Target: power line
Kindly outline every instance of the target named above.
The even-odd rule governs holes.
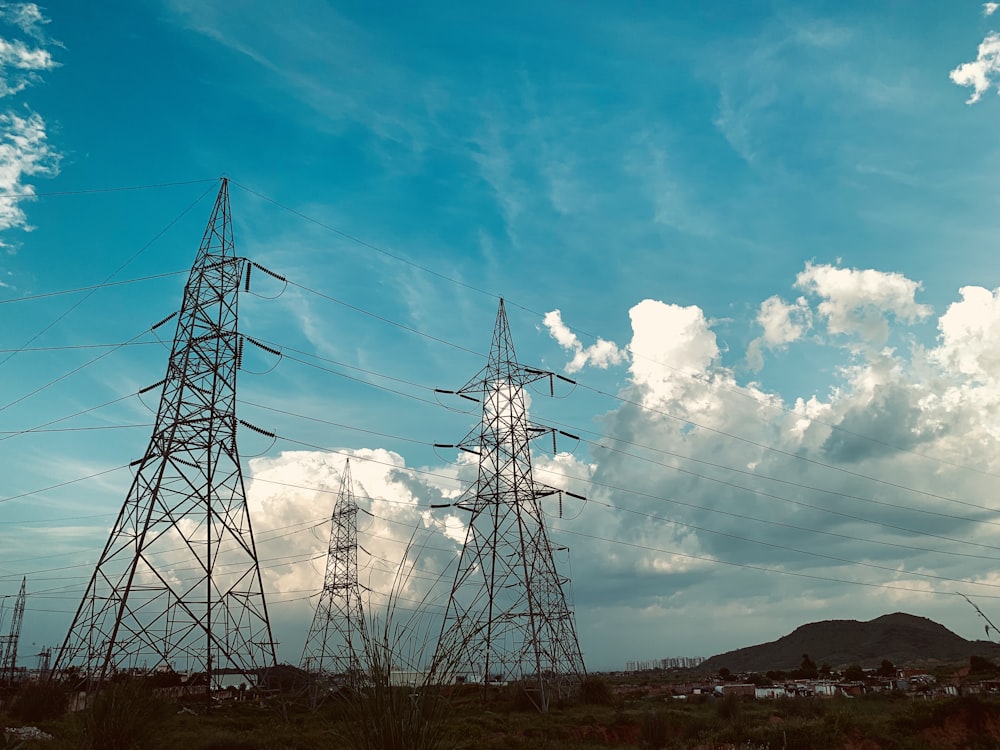
[[[120,281],[102,283],[88,286],[5,299],[0,301],[0,305],[18,303],[83,292],[92,292],[97,290],[116,287],[176,276],[187,272],[182,270],[161,273]],[[117,344],[99,344],[97,345],[86,345],[71,347],[58,347],[28,348],[27,345],[13,349],[2,349],[0,352],[40,351],[63,348],[86,348],[90,346],[113,346]],[[30,340],[37,340],[39,333]],[[149,343],[159,343],[157,342],[145,342]]]
[[[205,192],[200,195],[197,199],[184,209],[131,256],[100,283],[104,284],[108,282],[141,255],[161,237],[165,234],[175,225],[207,195],[212,191],[211,185]],[[28,339],[22,346],[27,346],[33,342],[64,319],[93,295],[97,289],[92,289],[86,293],[84,297],[78,300],[57,317]],[[0,366],[4,365],[15,354],[12,353],[0,360]]]
[[[297,210],[282,204],[278,201],[246,186],[233,183],[242,189],[290,213],[359,245],[448,282],[466,288],[493,299],[499,299],[500,295],[485,290],[425,266],[359,238]],[[763,405],[811,422],[824,425],[832,430],[857,437],[873,443],[939,463],[989,476],[1000,476],[996,473],[943,459],[910,449],[900,447],[883,440],[862,434],[825,421],[796,412],[788,407],[765,404]],[[676,372],[707,387],[707,383],[697,375],[672,366],[659,360],[641,355],[636,355],[633,351],[632,355]],[[333,301],[422,336],[426,334],[331,297],[326,297]],[[728,386],[723,383],[719,387],[760,404],[760,400],[741,389]],[[545,313],[507,299],[507,303],[539,318],[544,318]],[[599,336],[584,329],[571,327],[564,323],[567,328],[576,334],[582,335],[596,341]],[[322,296],[327,296],[297,284],[295,285]],[[465,348],[442,340],[441,342],[461,349]]]
[[[56,191],[16,193],[0,193],[0,199],[56,197],[95,194],[137,191],[189,185],[211,183],[218,183],[218,178],[192,180],[125,186]]]
[[[854,585],[887,590],[895,590],[932,595],[958,596],[958,592],[939,591],[932,589],[924,589],[894,585],[866,582],[772,568],[753,564],[741,563],[664,549],[622,540],[612,539],[590,534],[559,528],[559,532],[593,540],[611,543],[652,552],[659,552],[664,554],[726,566],[828,582]],[[980,598],[1000,599],[1000,595],[979,594]]]
[[[233,185],[302,219],[318,226],[359,245],[379,253],[387,257],[452,283],[495,299],[499,299],[499,295],[494,294],[417,263],[403,256],[393,253],[354,236],[290,207],[286,206],[263,194],[246,186],[233,182]]]

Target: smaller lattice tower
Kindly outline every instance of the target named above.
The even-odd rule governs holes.
[[[16,599],[13,611],[9,635],[0,637],[0,684],[9,686],[14,684],[16,673],[16,665],[19,641],[25,606],[26,594],[26,578],[22,578],[22,582],[19,593]]]
[[[308,672],[352,683],[360,678],[364,648],[363,637],[365,632],[358,574],[357,504],[353,490],[349,460],[343,470],[339,492],[334,504],[331,520],[332,524],[323,586],[299,665]]]
[[[455,393],[482,403],[482,420],[457,447],[479,456],[477,480],[452,506],[471,514],[432,667],[440,674],[463,673],[484,685],[519,682],[539,710],[546,711],[552,697],[567,694],[586,672],[565,590],[569,580],[557,573],[540,500],[559,491],[534,481],[529,440],[551,432],[528,422],[525,386],[552,375],[518,365],[503,300],[500,301],[488,362],[484,369]]]

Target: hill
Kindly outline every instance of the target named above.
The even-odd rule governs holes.
[[[798,669],[805,653],[818,665],[826,663],[835,668],[856,664],[864,666],[878,666],[884,658],[898,665],[925,666],[966,663],[973,654],[993,660],[1000,660],[1000,645],[987,641],[968,641],[930,619],[903,613],[893,613],[865,622],[853,620],[829,620],[804,625],[776,641],[736,650],[714,656],[704,662],[701,669],[712,673],[725,666],[734,672]]]

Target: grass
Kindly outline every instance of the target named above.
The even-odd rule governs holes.
[[[36,725],[56,738],[46,742],[25,743],[22,750],[77,750],[90,747],[136,747],[147,750],[314,750],[358,746],[360,730],[379,748],[411,747],[423,741],[444,749],[510,750],[596,750],[603,747],[624,750],[775,750],[864,748],[870,750],[968,750],[1000,747],[1000,699],[980,697],[927,701],[876,697],[735,702],[711,699],[700,702],[647,699],[614,704],[588,704],[580,701],[552,707],[548,713],[519,709],[515,702],[501,693],[484,706],[478,695],[460,691],[435,697],[446,710],[430,720],[434,734],[406,736],[385,725],[361,730],[357,722],[377,720],[367,710],[335,698],[312,712],[305,703],[294,711],[283,711],[270,702],[220,704],[207,713],[202,703],[191,706],[199,713],[178,713],[179,706],[150,705],[139,686],[129,685],[107,698],[101,713],[92,711],[43,721]],[[378,699],[399,701],[384,712],[392,720],[413,721],[399,726],[419,733],[420,711],[435,704],[428,699],[412,701],[404,689]],[[136,710],[148,719],[139,723],[122,715]],[[4,726],[23,723],[9,716],[0,718]],[[371,706],[386,706],[370,695]],[[104,734],[96,733],[101,721]]]

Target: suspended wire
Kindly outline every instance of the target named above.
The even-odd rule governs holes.
[[[761,479],[800,489],[804,489],[868,503],[969,522],[1000,525],[1000,522],[955,515],[897,504],[827,488],[823,488],[731,466],[638,443],[617,436],[609,439],[615,442],[684,460],[739,474],[757,479]],[[581,442],[605,450],[678,471],[699,478],[720,481],[682,468],[624,451],[602,442],[579,438]],[[550,424],[568,428],[584,434],[602,435],[601,433],[547,419]],[[1000,509],[969,503],[962,503],[981,510],[1000,513]],[[731,485],[750,491],[756,491],[737,485]]]
[[[622,397],[607,393],[598,389],[593,388],[584,384],[579,384],[583,387],[593,391],[601,395],[609,396],[609,397],[614,398],[624,403],[630,404],[668,417],[672,419],[676,419],[696,427],[700,427],[706,430],[717,433],[726,437],[744,442],[766,450],[770,450],[791,458],[798,458],[800,459],[816,465],[822,466],[829,469],[843,472],[849,475],[870,481],[872,481],[887,485],[901,490],[919,493],[933,498],[968,505],[977,508],[987,510],[993,510],[983,506],[977,505],[959,500],[942,496],[908,487],[903,485],[890,482],[848,470],[838,466],[828,464],[784,451],[780,449],[750,440],[721,430],[717,430],[677,416],[673,415],[661,410],[650,407]],[[714,559],[715,558],[706,558],[674,552],[669,552],[665,550],[659,550],[655,548],[648,548],[641,545],[637,545],[619,540],[604,539],[600,537],[591,537],[593,538],[609,542],[623,544],[630,546],[657,551],[689,558],[705,560],[712,562],[721,563],[729,565],[737,565],[737,566],[751,569],[762,570],[784,574],[799,575],[803,577],[847,583],[852,583],[857,585],[874,586],[881,588],[898,589],[902,587],[882,584],[874,584],[855,581],[842,581],[839,579],[817,576],[806,574],[793,573],[788,571],[777,570],[773,570],[757,566],[738,563],[731,563]],[[454,347],[481,357],[484,355],[465,348],[458,345],[452,344],[443,339],[439,339],[419,331],[382,317],[353,306],[331,297],[329,297],[320,293],[297,284],[294,284],[305,290],[326,298],[339,304],[345,304],[346,306],[363,313],[379,319],[408,331]],[[974,519],[964,518],[957,516],[951,516],[947,514],[942,514],[929,511],[925,511],[920,509],[910,508],[906,506],[900,506],[886,503],[882,503],[879,501],[869,500],[869,502],[873,502],[898,508],[920,512],[932,513],[932,514],[951,518],[955,518],[972,522],[994,523],[987,521],[983,521],[979,519]],[[674,521],[670,519],[664,519],[660,517],[642,513],[638,511],[634,511],[627,509],[622,509],[602,503],[597,503],[606,507],[615,509],[624,510],[625,512],[636,513],[652,518],[662,520],[666,522],[679,523],[682,525],[688,525],[681,522]],[[990,474],[987,472],[969,467],[962,466],[958,464],[952,464],[946,461],[940,461],[939,459],[912,451],[906,451],[915,455],[932,460],[934,460],[961,468],[965,468],[985,474]],[[784,547],[780,545],[775,545],[765,542],[760,542],[750,539],[746,539],[742,537],[733,537],[735,538],[754,543],[763,544],[770,546],[774,546],[778,548],[802,553],[803,554],[814,554],[792,548]],[[830,492],[830,494],[835,494],[856,499],[867,500],[864,498],[860,498],[842,493],[834,492],[826,490],[822,490],[819,488],[808,488],[819,491]],[[891,445],[873,438],[866,438],[866,436],[857,434],[847,430],[843,430],[844,432],[877,442],[892,447]],[[935,576],[929,576],[932,577],[939,578],[945,580],[963,583],[972,583],[975,585],[996,585],[994,584],[975,584],[974,582],[966,581],[962,581],[958,579],[952,579]],[[918,591],[924,593],[951,594],[954,592],[928,592],[922,589],[904,589],[901,590],[914,591]],[[708,529],[704,529],[697,527],[692,527],[701,531],[705,531],[711,533],[722,534],[728,536],[734,536],[723,532],[719,532]],[[442,277],[451,281],[455,281],[455,283],[461,283],[447,277],[424,268],[421,266],[416,266],[416,267]],[[726,467],[721,465],[711,464],[711,465],[720,467],[725,469],[742,473],[750,474],[750,472],[742,472],[741,470],[730,467]],[[721,482],[724,484],[728,484],[733,487],[747,491],[756,492],[755,490],[751,490],[747,488],[725,482]],[[866,565],[866,563],[860,563],[853,561],[830,557],[832,559],[853,564]],[[911,530],[898,527],[891,527],[889,528],[893,528],[910,533],[922,534],[922,532],[918,532]],[[761,477],[769,479],[773,481],[782,481],[797,486],[808,487],[804,485],[797,485],[796,483],[788,482],[785,480],[780,480],[768,477]],[[848,515],[847,517],[862,521],[869,523],[878,523],[869,520]],[[430,474],[439,477],[450,478],[452,477],[444,477],[444,475],[434,475],[433,472],[421,472],[418,470],[412,470],[418,473]],[[601,486],[608,487],[614,489],[618,489],[621,491],[628,492],[631,494],[643,494],[641,493],[633,493],[628,490],[621,490],[621,488],[614,488],[609,485],[598,485]],[[577,532],[568,531],[567,529],[562,531],[580,536],[588,536],[588,535]],[[715,481],[720,481],[722,480],[717,480],[710,477],[705,477],[694,473],[694,476]],[[680,471],[686,471],[681,469],[677,469],[658,462],[652,461],[652,463],[656,463],[667,468],[673,468]],[[966,543],[959,540],[952,539],[948,537],[938,537],[940,538],[955,542]],[[628,453],[623,454],[629,456],[643,460],[650,460]],[[418,398],[408,394],[397,391],[391,391],[413,398]],[[771,495],[768,496],[789,502],[795,502],[786,499]],[[301,360],[296,360],[306,365],[315,367],[315,365]],[[390,256],[402,261],[409,263],[406,259],[395,256]],[[827,510],[814,506],[807,505],[805,506],[819,510]],[[295,441],[288,438],[282,437],[282,439],[289,440],[289,442],[297,443],[300,441]],[[599,446],[608,450],[619,450],[606,446]],[[14,497],[10,497],[11,498],[0,499],[0,502],[4,502],[7,500],[14,499]],[[860,541],[869,541],[853,537],[846,537]],[[378,375],[378,373],[373,373],[370,371],[362,371],[368,374]],[[573,478],[583,482],[591,481],[577,478]],[[357,455],[357,459],[364,460],[369,460]],[[426,403],[434,403],[423,399],[416,399],[423,401]],[[341,375],[343,374],[327,370],[333,374]],[[907,573],[911,575],[923,575],[918,573]],[[411,385],[418,385],[405,381],[401,381]],[[322,450],[327,450],[316,446],[310,446]],[[674,502],[663,498],[657,498],[669,502]],[[381,433],[373,433],[371,434],[386,436]],[[925,551],[938,552],[942,552],[937,550],[927,550]],[[475,287],[469,287],[477,291],[482,292],[482,290],[475,289]],[[795,415],[801,418],[807,418],[799,414]],[[840,429],[835,426],[829,425],[833,429]],[[302,416],[300,415],[291,415],[291,413],[283,412],[292,416]],[[906,572],[904,571],[898,571],[895,569],[890,569],[896,572]],[[345,235],[350,239],[354,240],[355,238]],[[399,469],[400,467],[393,465],[393,468]],[[978,546],[988,547],[988,545],[975,545]],[[333,231],[337,231],[330,227],[326,227]],[[872,567],[880,567],[882,566],[877,566],[868,564]],[[795,413],[785,409],[782,410],[790,412],[788,413]],[[688,460],[698,461],[698,459],[690,459]],[[422,441],[410,441],[418,443]],[[375,385],[374,383],[368,383],[370,385]],[[259,407],[267,409],[270,407],[262,407]],[[693,472],[684,472],[687,473],[693,474]],[[816,532],[819,533],[829,533],[827,532]],[[11,350],[16,352],[21,350]],[[360,382],[368,382],[366,381],[360,380]],[[377,463],[384,463],[382,462],[374,461]],[[759,475],[753,474],[753,476],[761,476]],[[711,509],[703,508],[706,510],[713,510]],[[379,249],[372,246],[375,250]],[[650,448],[650,450],[655,450],[657,449]],[[261,197],[266,199],[265,195]],[[148,344],[153,342],[144,342]],[[273,411],[282,411],[276,409]],[[314,420],[318,422],[323,420]],[[336,423],[328,423],[331,424],[336,425]],[[39,490],[38,493],[45,490]],[[30,495],[35,493],[26,493]],[[838,514],[842,516],[847,514]],[[928,535],[932,537],[937,535]],[[117,469],[109,470],[110,472]],[[62,485],[56,485],[53,487],[60,486]],[[999,598],[997,597],[988,597],[991,598]],[[276,204],[283,208],[280,204]],[[647,446],[639,446],[643,448]],[[330,451],[336,453],[338,451]],[[120,469],[124,467],[116,467]],[[80,480],[72,480],[76,482]],[[268,480],[260,480],[264,482]],[[324,490],[316,490],[320,492]],[[85,428],[77,428],[80,429],[87,429]],[[757,493],[760,494],[767,494],[765,493]],[[527,310],[529,308],[522,308]],[[307,445],[309,444],[299,443],[302,444]],[[305,218],[309,218],[302,215]],[[489,296],[495,296],[494,294]],[[514,305],[520,307],[520,305]],[[349,375],[344,377],[350,377]],[[389,377],[388,375],[383,377]],[[356,379],[355,377],[350,379]],[[424,385],[419,387],[425,387]],[[6,406],[1,408],[7,408]],[[390,435],[385,437],[391,437]],[[899,450],[905,450],[904,448]],[[708,463],[707,461],[702,463]],[[648,497],[654,497],[653,495]],[[947,554],[946,552],[941,554]],[[991,547],[989,548],[998,549]],[[483,292],[485,294],[489,293]],[[13,404],[8,404],[9,406]],[[412,471],[407,469],[407,471]],[[17,497],[21,496],[14,496]]]
[[[369,380],[334,370],[306,360],[288,355],[286,355],[285,359],[349,380],[376,388],[383,391],[415,400],[416,401],[436,407],[441,405],[437,402],[429,399],[422,398],[406,392],[373,382]],[[452,411],[460,411],[457,409],[452,409]],[[400,380],[395,378],[389,378],[395,380]]]
[[[1000,558],[990,556],[946,550],[932,549],[892,542],[868,539],[851,535],[819,530],[694,504],[628,489],[580,477],[574,477],[558,472],[549,472],[561,477],[633,496],[665,502],[778,527],[787,528],[853,541],[921,552],[968,558],[995,560]],[[279,435],[282,440],[307,446],[315,449],[381,465],[409,473],[429,476],[458,483],[458,478],[425,470],[403,467],[373,458],[332,450]],[[833,514],[919,536],[931,537],[963,545],[1000,550],[999,547],[906,528],[840,513],[836,511],[827,511]],[[329,494],[335,491],[257,478],[253,480]],[[546,472],[543,468],[537,467],[538,471]],[[387,500],[391,502],[409,503]]]
[[[120,266],[100,283],[108,283],[120,272],[140,256],[161,237],[165,234],[175,225],[207,195],[211,192],[213,185],[209,188],[157,233]],[[22,346],[28,346],[74,311],[95,293],[97,289],[92,289],[68,308],[61,314],[26,341]],[[10,353],[0,361],[0,366],[6,363],[15,353]]]
[[[678,520],[606,503],[588,498],[588,502],[616,511],[628,513],[664,523],[670,523],[759,545],[854,565],[949,582],[988,587],[1000,587],[1000,585],[911,571],[804,550],[715,530]],[[852,541],[858,541],[924,552],[994,560],[1000,559],[996,557],[922,548],[912,546],[866,539],[832,532],[820,531],[709,508],[704,509],[747,520],[837,537]],[[336,491],[268,480],[260,480],[274,484],[322,493],[335,494]],[[419,528],[407,523],[372,513],[373,517],[409,528]],[[621,488],[611,487],[627,494],[637,495],[670,502],[674,501]],[[381,499],[386,501],[413,506],[410,502]],[[584,482],[588,480],[567,476],[566,478]],[[444,552],[451,552],[441,548],[429,548]],[[441,478],[449,478],[442,475],[437,475]],[[606,488],[610,485],[598,485]],[[682,505],[691,505],[687,503],[678,503]]]
[[[94,473],[87,476],[66,481],[38,489],[20,493],[16,495],[0,498],[0,503],[34,495],[60,488],[108,474],[123,469],[128,468],[128,464],[119,466]]]
[[[725,431],[702,424],[638,402],[620,395],[612,394],[584,383],[578,383],[580,387],[621,402],[715,434],[736,440],[773,453],[852,476],[857,478],[936,499],[986,510],[997,510],[965,501],[868,475],[791,452]]]
[[[58,518],[5,520],[0,520],[0,525],[18,525],[37,524],[60,523],[73,520],[84,520],[113,517],[115,514],[102,513],[104,514],[93,514],[74,516],[62,516]],[[60,555],[48,554],[33,559],[47,559]],[[63,554],[78,554],[75,552],[69,553],[60,553]]]
[[[933,498],[993,512],[1000,512],[1000,510],[905,485],[865,474],[785,450],[722,430],[708,426],[687,418],[681,417],[623,396],[609,392],[576,380],[570,381],[579,387],[628,405],[695,427],[795,460],[801,461],[868,481]],[[485,357],[462,346],[422,332],[365,310],[348,305],[352,308],[395,326],[456,348]],[[378,385],[340,373],[329,371],[334,374],[378,387]],[[384,389],[426,403],[426,400],[390,389]],[[323,369],[315,365],[299,360],[302,364]],[[332,299],[318,292],[313,292],[321,296]],[[844,494],[833,491],[832,494]],[[417,386],[423,388],[428,386]]]
[[[745,475],[777,482],[802,489],[812,490],[885,507],[889,507],[938,517],[999,526],[1000,522],[957,515],[884,501],[853,494],[780,479],[700,459],[692,458],[653,447],[627,441],[618,441],[631,445],[667,455],[689,460]],[[869,520],[860,517],[835,511],[819,506],[794,500],[713,477],[632,454],[602,443],[586,440],[581,440],[588,444],[695,477],[744,491],[821,511],[863,521]],[[915,492],[940,500],[947,500],[969,507],[991,512],[1000,512],[998,509],[907,487],[896,483],[884,482],[898,489]],[[298,361],[309,366],[395,393],[425,403],[430,403],[425,399],[393,389],[389,389],[374,383],[339,373],[289,357],[294,361]],[[375,435],[431,446],[432,443],[371,431]],[[865,476],[845,469],[821,463],[820,465],[861,477]],[[593,432],[562,423],[554,423],[581,432]],[[430,387],[407,381],[402,382],[425,390]],[[381,377],[390,377],[368,370],[363,371]],[[313,420],[313,418],[288,413],[288,415]],[[347,429],[355,429],[348,426],[329,423]],[[796,455],[781,451],[787,455],[796,457]],[[814,460],[802,457],[806,461]],[[878,482],[885,481],[872,478]]]
[[[473,355],[480,358],[485,359],[487,355],[439,337],[427,333],[390,319],[373,312],[297,283],[289,280],[289,285],[293,286],[367,316],[427,339]]]
[[[77,350],[101,348],[116,348],[134,346],[142,346],[155,345],[159,343],[155,341],[145,341],[141,342],[122,342],[97,344],[69,345],[41,347],[35,347],[8,349],[0,349],[0,353],[7,353],[11,352],[20,353],[42,352],[72,350]]]
[[[664,554],[726,566],[828,582],[854,585],[887,590],[896,590],[929,595],[958,596],[958,592],[942,591],[852,580],[773,568],[753,564],[741,563],[660,548],[621,540],[613,539],[557,527],[558,532],[593,540],[611,543],[651,552],[659,552]],[[978,594],[980,598],[1000,599],[1000,595]]]
[[[349,234],[332,226],[285,205],[255,190],[236,182],[230,181],[231,184],[261,199],[306,221],[314,224],[354,243],[372,250],[390,258],[452,283],[495,299],[500,299],[497,295],[428,268],[402,256],[383,249]]]
[[[1,197],[6,199],[13,198],[35,198],[69,196],[108,193],[136,191],[208,183],[218,183],[218,178],[203,179],[125,186],[57,191],[16,193],[4,193]]]
[[[118,403],[135,395],[134,393],[130,393],[95,406],[81,410],[69,415],[51,420],[36,426],[12,433],[0,438],[0,442],[9,439],[18,435],[39,431],[51,425],[77,417],[106,407]]]
[[[83,287],[11,298],[0,300],[0,305],[10,304],[30,301],[77,293],[116,287],[176,276],[188,273],[188,269],[176,271],[166,272],[122,281],[108,282]],[[108,344],[56,347],[47,347],[31,348],[26,345],[13,349],[2,349],[1,352],[43,351],[61,349],[86,348],[100,346],[121,346],[126,344]],[[45,330],[33,337],[31,341],[37,339]],[[154,342],[142,342],[148,344]]]
[[[279,349],[283,352],[293,352],[325,363],[332,364],[372,376],[388,380],[423,390],[432,392],[436,389],[429,386],[406,379],[353,365],[340,361],[324,357],[283,344],[265,339],[259,339],[263,342]],[[302,360],[294,360],[300,362]]]
[[[153,423],[141,423],[137,424],[117,425],[108,425],[66,428],[39,429],[17,430],[6,430],[0,431],[0,435],[15,436],[30,433],[36,434],[43,433],[78,432],[83,431],[91,431],[114,430],[139,428],[140,427],[146,428],[154,426]]]
[[[122,347],[116,347],[102,353],[88,361],[23,395],[1,406],[0,407],[0,412],[4,411],[12,406],[18,404],[60,382],[107,357],[120,349]],[[149,331],[142,331],[130,339],[126,344],[138,338]],[[5,360],[1,360],[0,363],[2,365]]]
[[[310,416],[298,414],[285,410],[241,399],[239,403],[288,416],[339,428],[394,440],[425,446],[431,445],[425,441],[393,435],[392,434],[375,431],[343,424]]]
[[[500,300],[500,295],[477,287],[417,263],[403,256],[393,253],[285,205],[272,198],[239,183],[230,183],[277,207],[359,245],[448,282],[463,287],[492,299]],[[900,447],[886,441],[859,433],[825,421],[799,413],[787,407],[767,403],[763,405],[814,423],[821,424],[835,431],[861,438],[867,441],[939,463],[989,476],[1000,476],[994,472],[953,462],[914,450]],[[393,325],[465,351],[472,351],[458,345],[438,339],[399,323],[296,284],[304,289]],[[706,386],[706,382],[695,373],[686,371],[659,360],[633,353],[633,357],[638,357],[673,371]],[[539,318],[545,318],[545,313],[504,297],[505,304],[519,309]],[[741,389],[727,386],[723,383],[719,387],[760,404],[759,399]],[[571,331],[596,341],[601,337],[583,329],[566,325]]]
[[[723,532],[676,519],[614,505],[587,498],[588,503],[593,503],[614,511],[627,513],[663,523],[668,523],[698,531],[758,545],[832,561],[925,578],[972,585],[1000,588],[1000,583],[979,582],[926,573],[907,570],[903,568],[886,566],[862,561],[858,561],[818,552],[796,548],[771,542],[751,538],[729,532]]]

